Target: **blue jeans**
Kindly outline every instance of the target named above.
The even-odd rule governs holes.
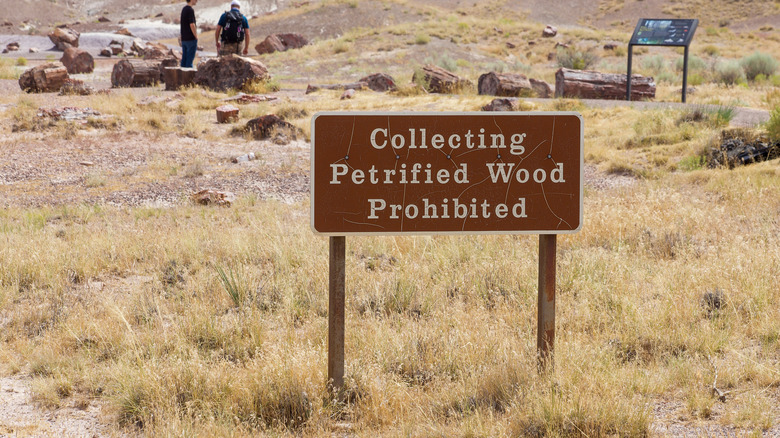
[[[188,68],[192,68],[197,48],[197,44],[198,40],[185,41],[182,41],[182,52],[181,67]]]

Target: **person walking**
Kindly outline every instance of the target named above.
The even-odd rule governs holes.
[[[180,67],[192,68],[197,48],[198,38],[194,8],[192,7],[196,5],[198,0],[186,0],[186,4],[181,11],[180,25],[181,33],[182,57]]]
[[[247,55],[250,41],[250,33],[247,18],[241,14],[240,9],[241,5],[239,0],[232,0],[231,5],[231,9],[221,15],[215,33],[216,45],[219,57],[231,54],[241,55],[239,54]],[[243,53],[240,46],[243,41]]]

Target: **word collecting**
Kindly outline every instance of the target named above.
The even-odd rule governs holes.
[[[386,128],[375,128],[366,141],[377,156],[390,156],[395,159],[376,160],[384,165],[370,162],[353,166],[348,156],[330,165],[330,185],[351,186],[355,189],[369,189],[372,196],[366,198],[366,220],[499,219],[510,218],[524,219],[528,217],[526,198],[522,196],[507,197],[509,186],[514,186],[516,193],[525,186],[564,183],[564,163],[557,163],[538,147],[529,148],[525,143],[526,133],[486,133],[484,128],[447,134],[435,133],[431,135],[425,128],[411,128],[404,132],[390,134]],[[523,163],[530,154],[545,154],[544,166],[525,168]],[[479,151],[484,152],[475,156],[470,153]],[[479,193],[480,199],[470,193]],[[416,194],[406,197],[407,192]]]

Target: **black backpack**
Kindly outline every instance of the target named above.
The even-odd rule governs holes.
[[[221,34],[221,40],[230,43],[236,43],[244,40],[243,17],[241,13],[236,9],[232,9],[226,13],[226,23]]]

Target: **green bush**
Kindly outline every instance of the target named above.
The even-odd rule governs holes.
[[[745,81],[745,73],[739,62],[733,60],[731,61],[722,61],[715,65],[715,76],[718,82],[728,85],[733,85]]]
[[[772,76],[778,68],[778,61],[776,60],[770,55],[759,52],[756,52],[741,59],[740,64],[749,80],[754,80],[759,75],[763,75],[766,77]]]
[[[666,71],[666,61],[662,55],[653,55],[655,56],[646,57],[642,59],[641,64],[642,68],[651,72],[655,75],[658,75]]]
[[[596,54],[588,51],[581,51],[574,48],[559,48],[557,52],[557,62],[560,67],[571,69],[582,70],[589,68],[596,64],[599,59]]]
[[[689,71],[697,71],[706,70],[707,66],[706,62],[702,59],[696,56],[690,56],[688,60],[688,67]],[[679,57],[675,62],[675,70],[682,73],[684,66],[684,57]]]

